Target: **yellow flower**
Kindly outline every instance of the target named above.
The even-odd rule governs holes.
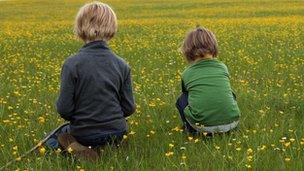
[[[132,131],[128,134],[131,135],[133,135],[137,132]]]
[[[189,141],[193,140],[193,138],[194,137],[190,136],[188,138]]]
[[[288,142],[284,143],[285,148],[286,147],[289,147],[291,143],[292,142]]]
[[[123,135],[123,138],[124,140],[128,138],[128,136],[127,135]]]
[[[241,151],[241,147],[237,147],[236,150],[237,151]]]
[[[186,150],[186,147],[180,147],[181,150]]]
[[[3,123],[9,123],[11,121],[9,120],[3,120]]]
[[[253,157],[254,156],[249,155],[248,157],[247,155],[247,160],[250,161],[252,161]]]
[[[72,151],[74,150],[70,147],[66,150],[70,153],[74,152]]]
[[[174,144],[170,143],[169,146],[171,148],[175,147],[174,146]]]
[[[150,102],[149,105],[151,107],[155,107],[157,105],[153,102]]]
[[[266,149],[266,145],[261,145],[263,146],[259,149],[261,150],[265,150]]]
[[[253,152],[254,151],[250,148],[248,149],[247,150],[247,154],[252,154]]]
[[[55,151],[55,152],[58,156],[60,154],[62,150],[59,148],[56,150]]]
[[[287,162],[289,162],[291,159],[292,158],[286,157],[285,160]]]
[[[76,166],[77,170],[80,171],[84,171],[86,170],[80,167],[82,166]]]
[[[253,167],[249,164],[244,165],[249,169]]]
[[[187,164],[185,162],[181,162],[180,164],[181,166],[185,166]]]
[[[40,124],[44,124],[45,122],[45,118],[43,117],[39,117],[38,120]]]
[[[21,157],[17,157],[16,160],[17,161],[21,161]]]
[[[182,129],[178,127],[174,127],[176,128],[171,129],[177,132],[181,131]]]
[[[46,151],[47,150],[43,147],[40,147],[39,149],[39,153],[42,155],[44,155]]]
[[[21,96],[21,94],[17,91],[12,92],[17,96]]]
[[[170,151],[166,153],[165,152],[165,156],[169,157],[172,156],[173,156],[174,152]]]
[[[198,137],[197,139],[194,140],[194,143],[200,142],[199,141]]]

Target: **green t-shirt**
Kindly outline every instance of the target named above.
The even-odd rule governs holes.
[[[184,91],[188,92],[188,106],[184,110],[185,115],[188,121],[193,124],[198,124],[206,126],[212,126],[219,125],[228,124],[239,119],[240,113],[236,100],[234,99],[232,90],[230,85],[228,69],[227,69],[226,65],[216,59],[205,59],[207,60],[202,60],[195,63],[186,68],[182,75],[183,92]]]

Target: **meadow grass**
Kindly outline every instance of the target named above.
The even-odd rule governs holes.
[[[110,44],[114,52],[126,59],[132,68],[133,85],[138,111],[128,119],[130,128],[127,145],[119,149],[107,147],[102,154],[101,160],[96,163],[86,163],[48,151],[45,155],[33,154],[13,164],[6,170],[157,170],[304,170],[304,93],[304,66],[304,6],[303,1],[257,1],[253,0],[239,1],[207,1],[193,0],[143,1],[139,0],[113,1],[106,0],[116,12],[119,20],[119,32]],[[13,159],[17,159],[23,153],[36,144],[45,134],[64,122],[56,112],[54,105],[58,94],[61,65],[66,58],[76,53],[83,44],[73,36],[72,28],[74,16],[84,1],[57,0],[51,1],[12,1],[0,1],[0,166]],[[231,76],[231,83],[238,96],[238,103],[242,113],[239,129],[230,135],[218,136],[211,139],[200,137],[191,137],[180,130],[181,123],[175,105],[175,101],[180,92],[180,74],[187,65],[178,49],[186,32],[198,24],[211,29],[217,36],[220,48],[219,59],[228,65]]]

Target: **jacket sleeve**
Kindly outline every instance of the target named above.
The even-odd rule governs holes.
[[[120,92],[121,98],[121,102],[120,102],[123,114],[124,114],[124,117],[128,117],[129,116],[135,112],[136,108],[133,95],[132,87],[132,83],[130,69],[128,68],[127,74],[126,78],[123,83]]]
[[[70,121],[73,114],[74,108],[74,91],[75,87],[74,82],[74,78],[70,69],[65,63],[62,68],[61,74],[60,93],[56,104],[57,110],[57,111],[64,120]]]

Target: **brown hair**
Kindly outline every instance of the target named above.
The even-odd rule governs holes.
[[[112,9],[106,4],[99,2],[96,1],[91,3],[86,4],[82,7],[80,9],[76,17],[74,31],[76,35],[84,41],[91,41],[100,40],[107,41],[111,39],[115,34],[117,30],[117,20],[116,15]]]
[[[212,32],[205,28],[202,28],[198,27],[192,31],[189,32],[183,42],[181,47],[181,51],[188,61],[189,62],[191,62],[198,58],[203,58],[206,54],[210,54],[214,57],[216,57],[218,53],[218,46],[217,41],[215,36]]]

